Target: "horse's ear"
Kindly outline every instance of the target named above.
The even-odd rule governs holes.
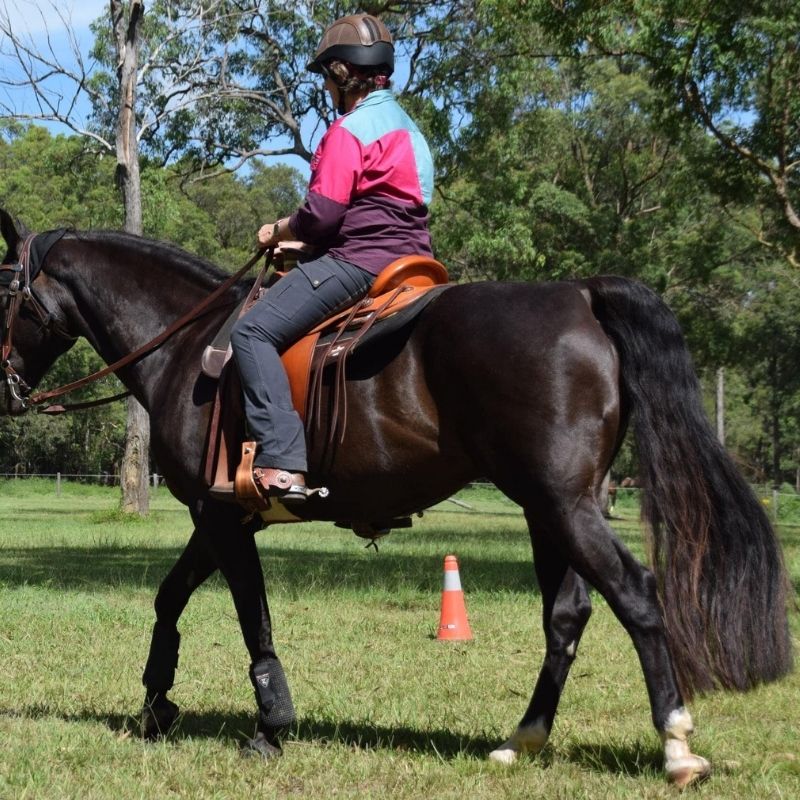
[[[7,253],[2,263],[14,262],[18,260],[21,252],[21,246],[29,232],[23,224],[16,220],[4,209],[0,208],[0,230],[7,246]]]

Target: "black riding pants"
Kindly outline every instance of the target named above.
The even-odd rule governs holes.
[[[278,281],[251,310],[234,325],[231,336],[231,345],[243,386],[245,411],[250,431],[258,445],[255,461],[256,466],[298,471],[307,471],[306,444],[302,421],[293,406],[287,376],[279,356],[306,332],[324,319],[365,296],[375,279],[374,275],[350,263],[325,255],[299,265]]]

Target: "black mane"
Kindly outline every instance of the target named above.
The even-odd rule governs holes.
[[[66,235],[71,236],[80,241],[108,243],[111,247],[118,247],[126,251],[135,250],[140,257],[161,262],[193,282],[214,288],[230,275],[212,262],[192,254],[173,244],[155,240],[116,230],[93,230],[89,231],[72,231]]]

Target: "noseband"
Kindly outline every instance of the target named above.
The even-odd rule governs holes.
[[[31,247],[37,235],[32,233],[25,240],[17,263],[0,265],[0,287],[7,286],[7,290],[0,295],[2,306],[2,338],[0,342],[0,368],[5,374],[5,381],[12,397],[27,409],[29,395],[32,390],[11,364],[10,357],[13,346],[14,325],[24,304],[28,304],[36,314],[45,330],[52,328],[52,316],[43,304],[36,296],[31,287],[41,268],[41,259],[37,259],[37,263],[31,264]]]

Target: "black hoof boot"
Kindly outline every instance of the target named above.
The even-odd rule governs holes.
[[[242,755],[249,757],[260,757],[266,760],[274,759],[283,755],[283,751],[277,738],[270,739],[263,731],[257,731],[253,738],[245,740],[241,746]]]
[[[141,733],[143,738],[151,741],[167,735],[179,714],[179,707],[163,695],[156,695],[155,697],[146,699],[141,713]]]

